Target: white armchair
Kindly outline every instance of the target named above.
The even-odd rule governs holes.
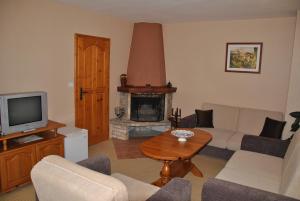
[[[160,200],[169,201],[190,201],[191,197],[191,183],[181,178],[175,178],[162,188],[143,182],[121,174],[117,173],[110,175],[105,175],[110,173],[110,165],[108,157],[99,157],[85,160],[76,164],[61,157],[52,155],[46,157],[35,165],[31,172],[31,178],[39,201],[56,201],[61,200],[84,201],[146,201],[156,201]]]

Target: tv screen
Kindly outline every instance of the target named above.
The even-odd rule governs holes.
[[[42,91],[35,92],[26,92],[6,94],[0,94],[0,125],[1,135],[5,135],[21,131],[22,132],[26,132],[38,128],[46,126],[48,122],[47,101],[47,93]]]
[[[28,97],[16,98],[8,99],[8,103],[7,101],[8,106],[9,126],[13,126],[23,124],[34,122],[43,120],[42,119],[42,113],[41,96],[31,96],[33,97]]]

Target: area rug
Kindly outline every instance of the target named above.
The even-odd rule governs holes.
[[[144,137],[146,138],[135,138],[127,140],[123,140],[112,138],[114,139],[112,139],[115,151],[118,159],[130,159],[139,158],[143,158],[145,157],[142,153],[139,148],[139,145],[146,140],[150,138],[148,137]]]

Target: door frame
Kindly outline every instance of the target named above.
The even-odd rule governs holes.
[[[76,100],[79,88],[76,77],[77,73],[78,60],[77,55],[78,57],[77,45],[77,41],[80,36],[85,37],[89,37],[101,39],[106,40],[108,40],[109,45],[108,56],[107,79],[107,97],[105,101],[106,103],[105,111],[107,115],[107,116],[104,117],[104,123],[105,127],[103,130],[107,139],[109,139],[109,119],[110,113],[109,109],[110,103],[109,105],[110,97],[110,54],[111,42],[110,38],[102,37],[91,35],[82,34],[78,33],[75,33],[74,36],[74,98],[75,118],[75,126],[77,121],[77,113],[78,113],[76,105]]]

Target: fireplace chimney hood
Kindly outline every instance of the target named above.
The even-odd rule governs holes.
[[[158,23],[148,23],[142,22],[140,23],[135,23],[134,26],[131,46],[128,65],[127,74],[127,85],[130,86],[140,87],[145,86],[153,86],[155,87],[166,86],[166,76],[164,54],[163,40],[162,25]]]

